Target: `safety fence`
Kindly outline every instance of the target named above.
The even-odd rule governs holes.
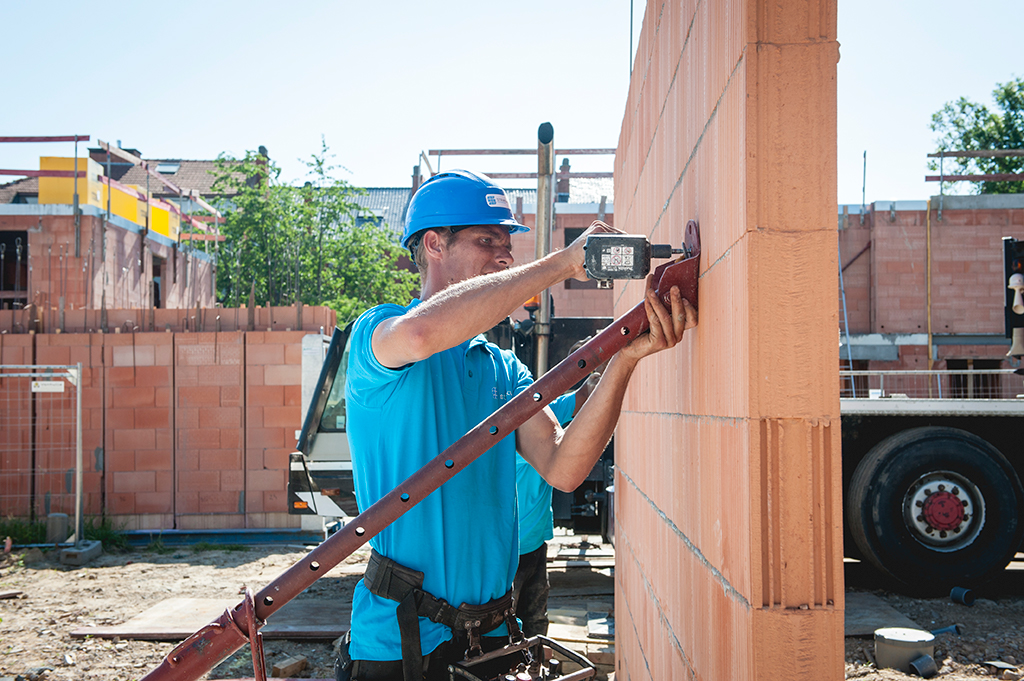
[[[74,366],[0,365],[0,517],[32,520],[44,519],[52,513],[64,513],[75,520],[75,528],[81,529],[82,510],[82,468],[81,363]]]
[[[1013,370],[968,370],[953,371],[948,370],[864,371],[840,371],[840,382],[841,398],[870,399],[888,398],[901,399],[992,399],[1004,400],[1024,398],[1024,377]]]

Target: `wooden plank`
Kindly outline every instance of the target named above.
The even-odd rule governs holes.
[[[8,599],[20,597],[24,592],[17,590],[7,590],[5,591],[0,591],[0,599]]]
[[[87,637],[177,641],[182,640],[217,618],[227,609],[233,609],[238,603],[238,599],[172,598],[163,601],[118,626],[82,627],[71,632],[71,638],[83,638]],[[351,608],[351,601],[309,599],[290,601],[271,617],[261,630],[265,639],[318,640],[333,640],[348,630]]]
[[[948,151],[928,154],[928,158],[938,158],[943,157],[947,158],[964,157],[1011,157],[1024,156],[1024,149],[1016,149],[1014,150],[978,150],[956,151]]]
[[[599,558],[610,558],[614,559],[615,555],[614,550],[601,548],[602,549],[583,549],[563,548],[558,551],[555,557],[549,557],[549,561],[557,559],[560,560],[591,560]]]
[[[919,625],[908,617],[897,611],[874,594],[863,592],[847,592],[845,599],[845,636],[870,636],[877,628],[894,627],[921,629]]]
[[[86,142],[90,141],[90,135],[62,135],[60,136],[6,136],[0,137],[0,143],[4,143],[39,142],[54,142],[69,141]]]
[[[615,563],[614,559],[601,558],[590,560],[556,560],[548,562],[548,569],[575,568],[585,568],[596,569],[615,568]]]

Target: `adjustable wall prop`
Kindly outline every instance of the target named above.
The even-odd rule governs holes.
[[[143,681],[195,681],[248,641],[258,646],[257,631],[271,615],[414,506],[491,448],[496,441],[505,437],[634,339],[649,329],[643,300],[540,378],[530,387],[511,400],[386,495],[371,506],[257,593],[253,599],[247,598],[195,633],[171,651],[158,667],[143,677]],[[684,257],[660,266],[654,272],[652,286],[664,303],[670,306],[670,289],[676,285],[684,298],[697,307],[700,252],[699,228],[692,219],[686,226]]]

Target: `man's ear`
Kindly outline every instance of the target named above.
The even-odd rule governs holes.
[[[440,259],[445,243],[443,235],[433,230],[427,230],[423,235],[422,240],[425,256],[430,260],[435,260]]]

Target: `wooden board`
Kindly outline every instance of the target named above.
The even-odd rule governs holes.
[[[922,629],[917,623],[890,606],[877,596],[873,594],[864,592],[847,592],[845,598],[845,636],[871,636],[876,629],[887,627],[899,627],[917,629]]]
[[[240,601],[236,599],[169,598],[119,625],[80,628],[71,632],[72,639],[87,637],[178,641],[183,640],[217,618],[227,609],[233,609]],[[349,629],[351,605],[349,601],[301,599],[289,602],[273,615],[261,630],[265,639],[318,640],[333,640]]]

